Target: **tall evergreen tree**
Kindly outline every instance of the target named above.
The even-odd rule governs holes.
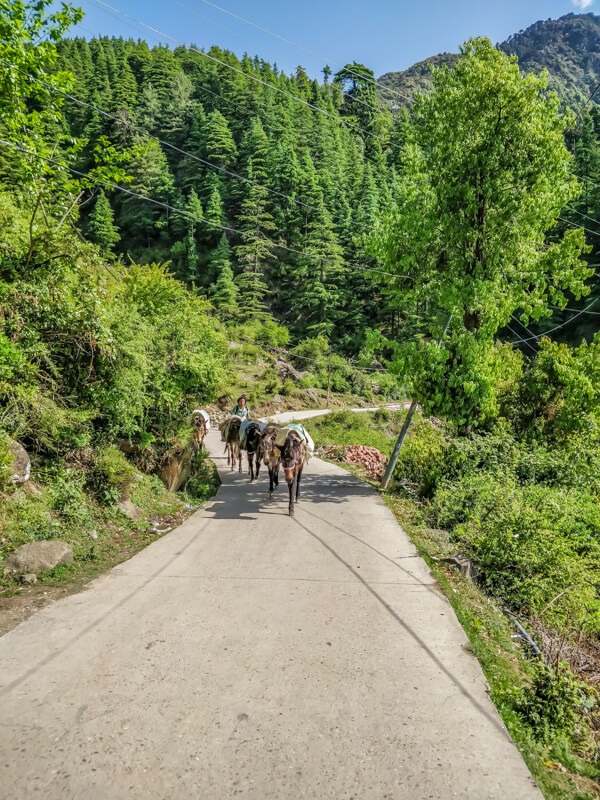
[[[103,190],[100,190],[95,204],[94,209],[90,215],[87,225],[87,233],[90,240],[97,244],[104,255],[110,256],[113,248],[120,240],[117,226],[114,225],[114,215],[109,202],[105,195]]]
[[[217,276],[216,282],[211,287],[210,296],[215,307],[226,317],[233,317],[239,313],[239,291],[234,281],[230,258],[230,248],[225,232],[218,246],[212,255],[210,260],[211,272]]]
[[[267,209],[268,192],[259,185],[252,185],[249,189],[248,196],[242,203],[240,213],[236,219],[241,232],[242,243],[235,248],[235,254],[241,270],[236,279],[239,290],[241,313],[247,318],[260,318],[266,315],[264,300],[269,288],[264,280],[266,268],[272,257],[273,243],[270,238],[276,226],[271,215]],[[248,166],[248,175],[252,177],[252,162]]]
[[[206,125],[204,141],[204,154],[206,159],[223,167],[228,167],[233,164],[237,153],[237,148],[226,119],[220,111],[213,111],[208,115]]]

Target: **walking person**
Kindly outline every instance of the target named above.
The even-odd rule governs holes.
[[[249,418],[249,410],[246,404],[246,396],[242,395],[237,399],[237,403],[232,410],[232,415],[237,416],[244,418]]]

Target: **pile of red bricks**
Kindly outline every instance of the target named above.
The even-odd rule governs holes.
[[[342,463],[359,465],[373,478],[378,478],[382,476],[387,461],[387,457],[375,448],[366,446],[356,445],[345,446],[335,445],[331,445],[324,451],[323,455],[330,460]]]

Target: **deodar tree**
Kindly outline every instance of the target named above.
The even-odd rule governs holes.
[[[393,344],[392,369],[403,376],[412,396],[425,410],[464,426],[483,424],[496,410],[496,387],[503,371],[515,368],[515,359],[504,357],[502,347],[494,343],[497,332],[516,314],[524,322],[550,315],[549,304],[565,305],[567,292],[578,298],[589,291],[584,282],[592,274],[580,257],[585,250],[583,230],[569,230],[561,236],[550,235],[564,206],[578,196],[579,188],[564,141],[564,131],[573,121],[571,113],[559,115],[557,98],[545,95],[546,76],[521,75],[516,59],[496,49],[486,38],[467,41],[455,68],[434,70],[432,93],[417,100],[402,157],[404,168],[396,203],[370,238],[369,249],[395,278],[374,274],[400,310],[419,314],[420,336],[411,342]],[[437,341],[450,319],[449,327],[439,347]]]

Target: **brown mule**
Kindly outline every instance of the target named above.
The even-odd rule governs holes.
[[[289,515],[294,516],[294,503],[299,501],[300,491],[300,483],[304,466],[308,459],[308,455],[306,447],[300,436],[297,432],[292,430],[287,434],[284,445],[281,449],[281,462],[286,480],[289,490]]]
[[[227,464],[231,466],[231,470],[234,471],[236,459],[239,461],[239,472],[242,473],[242,452],[240,448],[240,436],[241,418],[233,416],[228,420],[228,424],[224,432],[226,445],[225,449],[227,453]]]
[[[269,423],[261,434],[262,441],[261,445],[263,461],[268,470],[270,483],[269,492],[271,497],[274,490],[278,485],[278,478],[281,458],[279,449],[275,445],[275,440],[279,431],[281,426],[275,423]]]

